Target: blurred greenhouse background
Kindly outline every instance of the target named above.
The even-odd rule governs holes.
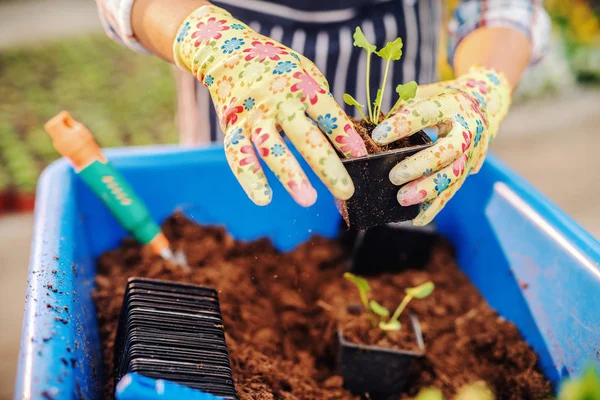
[[[518,91],[516,100],[520,100],[550,93],[554,90],[572,87],[576,80],[581,83],[598,83],[600,79],[600,0],[544,0],[543,2],[552,20],[553,26],[553,35],[549,52],[544,61],[529,70]],[[442,78],[447,79],[452,77],[451,67],[445,62],[445,57],[440,57]],[[450,17],[459,0],[447,0],[446,20]],[[442,45],[440,50],[445,56],[445,46]]]
[[[39,35],[30,40],[26,38],[28,32],[0,31],[0,35],[15,39],[10,43],[0,43],[0,183],[0,210],[16,204],[15,198],[32,196],[40,171],[57,156],[42,126],[45,121],[62,109],[68,109],[75,115],[85,116],[85,120],[103,146],[108,147],[176,142],[174,82],[170,68],[166,63],[152,57],[140,56],[113,43],[101,33],[98,21],[91,21],[84,25],[77,10],[85,4],[86,16],[90,18],[88,9],[93,6],[93,1],[78,3],[66,0],[33,0],[19,1],[1,0],[5,16],[18,7],[46,7],[68,25],[76,19],[84,27],[92,26],[91,33],[65,35],[59,18],[50,28],[49,36]],[[571,90],[577,81],[595,84],[600,78],[600,46],[599,1],[574,1],[546,0],[547,7],[553,18],[555,27],[552,47],[549,55],[544,62],[531,69],[516,95],[516,102],[551,93]],[[451,78],[451,70],[444,60],[445,46],[441,45],[441,76],[446,79]],[[458,0],[446,1],[449,16]],[[52,29],[63,34],[52,35]],[[46,20],[57,19],[47,15]],[[0,15],[0,30],[3,21]]]
[[[61,110],[66,109],[83,118],[103,147],[176,143],[178,136],[175,120],[175,84],[170,66],[156,58],[136,54],[112,42],[103,34],[93,0],[0,0],[0,212],[30,210],[33,206],[33,196],[38,176],[45,166],[58,157],[43,129],[44,122]],[[508,120],[502,127],[511,126],[510,120],[519,110],[518,105],[528,105],[549,100],[569,104],[587,97],[580,95],[581,90],[600,93],[600,0],[546,0],[545,4],[553,21],[553,36],[548,55],[542,62],[529,69],[516,93]],[[444,41],[440,46],[440,79],[452,79],[452,69],[446,62]],[[520,169],[518,165],[511,165],[544,190],[544,184],[528,173],[531,168]],[[502,152],[503,133],[494,143],[501,156],[510,159],[511,151]],[[444,25],[459,0],[448,0]],[[558,199],[546,190],[546,194],[563,206]],[[33,14],[45,16],[36,20],[29,18]],[[541,103],[531,107],[537,110],[543,107]],[[550,109],[546,114],[552,117]]]
[[[0,53],[0,91],[1,95],[0,112],[0,192],[8,190],[26,195],[34,191],[38,175],[47,164],[58,157],[48,136],[43,129],[43,124],[60,110],[67,109],[75,115],[82,115],[102,146],[109,147],[163,143],[175,143],[178,136],[174,125],[175,97],[172,73],[169,65],[156,59],[137,55],[118,46],[101,35],[94,35],[30,47],[5,50]]]

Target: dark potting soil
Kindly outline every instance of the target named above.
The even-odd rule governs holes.
[[[345,313],[348,305],[361,304],[355,286],[341,277],[347,265],[341,247],[333,241],[315,237],[291,252],[279,253],[266,239],[247,243],[235,241],[221,228],[200,226],[177,214],[165,221],[164,230],[175,247],[184,249],[192,270],[188,272],[166,262],[131,240],[125,240],[120,248],[103,254],[99,261],[95,298],[102,345],[106,384],[106,398],[112,398],[113,346],[127,277],[139,276],[196,283],[217,288],[225,324],[226,338],[237,389],[241,399],[278,399],[293,400],[357,399],[342,388],[342,380],[335,372],[337,318]],[[480,380],[487,381],[499,399],[529,400],[542,399],[550,390],[550,384],[538,369],[536,354],[521,338],[516,326],[497,315],[458,269],[449,249],[438,246],[425,269],[408,269],[396,274],[386,274],[369,280],[375,299],[393,309],[402,299],[403,289],[431,280],[437,288],[429,298],[411,301],[406,311],[419,315],[427,351],[413,372],[404,399],[416,394],[421,387],[436,386],[448,396],[454,395],[460,386]]]

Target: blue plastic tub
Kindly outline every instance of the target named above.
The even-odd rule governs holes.
[[[491,156],[480,173],[472,177],[437,219],[437,227],[457,245],[460,265],[494,308],[518,326],[526,339],[539,354],[543,370],[552,381],[579,370],[589,362],[598,363],[600,342],[600,244],[563,213]],[[96,399],[101,397],[102,373],[96,318],[90,292],[93,286],[96,257],[106,250],[116,247],[125,233],[102,205],[76,177],[67,163],[61,160],[48,167],[39,182],[35,223],[15,399]],[[260,209],[248,200],[230,172],[221,147],[185,151],[172,146],[108,151],[108,155],[146,202],[154,217],[161,221],[178,208],[200,223],[224,225],[236,238],[248,240],[267,235],[280,249],[289,250],[316,233],[329,237],[335,236],[340,218],[331,197],[314,175],[310,176],[321,197],[310,210],[298,207],[276,182],[272,204]],[[59,314],[47,307],[47,302],[57,309],[68,308]],[[271,183],[275,178],[268,172]]]

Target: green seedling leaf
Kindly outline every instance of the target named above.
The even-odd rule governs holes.
[[[366,120],[366,117],[361,109],[365,106],[361,104],[357,101],[357,100],[350,95],[351,94],[344,93],[343,98],[344,102],[349,105],[352,106],[356,107],[362,118]]]
[[[405,84],[401,84],[396,87],[396,91],[400,97],[400,100],[406,101],[411,99],[415,97],[417,88],[417,84],[415,81],[411,81]]]
[[[344,278],[354,283],[359,289],[364,291],[365,292],[369,292],[371,289],[369,284],[368,281],[351,273],[347,272],[345,273],[344,274]]]
[[[395,320],[392,320],[388,322],[381,321],[379,324],[379,328],[384,331],[396,331],[400,330],[402,325],[399,321]]]
[[[371,300],[369,304],[372,311],[379,316],[385,318],[389,316],[390,314],[389,310],[374,300]]]
[[[402,53],[403,42],[401,38],[398,38],[393,41],[388,43],[381,49],[374,53],[382,58],[389,61],[396,61],[401,59]]]
[[[365,49],[368,53],[372,53],[376,51],[376,46],[370,43],[365,36],[360,27],[356,27],[355,33],[353,35],[354,41],[353,46]]]
[[[386,117],[386,120],[390,116],[393,111],[398,109],[398,108],[403,101],[407,101],[415,97],[418,85],[415,81],[411,81],[405,84],[401,84],[396,87],[396,91],[400,97],[398,99]],[[413,110],[413,115],[419,116],[418,112],[415,110]]]
[[[425,388],[427,389],[422,389],[415,398],[414,400],[444,400],[443,394],[442,393],[439,389],[433,388]]]
[[[366,280],[348,272],[344,273],[344,278],[354,283],[358,287],[360,297],[364,307],[368,311],[369,309],[369,303],[368,299],[367,294],[371,289],[367,281]]]
[[[351,106],[357,107],[357,108],[361,109],[365,106],[361,104],[352,96],[350,94],[344,93],[343,95],[343,99],[345,103]]]
[[[429,281],[428,282],[413,288],[409,288],[405,289],[405,292],[409,295],[413,297],[418,299],[422,299],[429,296],[433,291],[435,287],[433,283],[434,282]]]

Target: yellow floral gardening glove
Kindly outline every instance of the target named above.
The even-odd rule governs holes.
[[[309,207],[316,201],[317,195],[298,162],[290,152],[279,132],[282,129],[313,170],[337,198],[348,199],[354,194],[354,186],[339,157],[330,142],[346,157],[355,157],[367,154],[364,143],[345,114],[330,94],[328,83],[312,62],[288,48],[254,31],[245,24],[233,18],[226,10],[213,6],[204,6],[193,12],[184,22],[174,43],[174,57],[178,66],[194,74],[209,89],[225,138],[225,149],[228,162],[237,179],[251,200],[260,206],[271,202],[272,192],[259,161],[259,156],[274,173],[298,204]]]
[[[398,200],[402,207],[421,203],[421,211],[412,223],[416,225],[427,225],[453,196],[462,185],[469,174],[478,172],[483,163],[490,143],[497,133],[500,123],[507,113],[511,99],[511,90],[506,78],[500,73],[486,68],[474,67],[466,74],[457,79],[419,87],[415,97],[392,112],[395,114],[375,128],[372,136],[377,143],[384,145],[413,134],[427,127],[437,127],[439,134],[438,139],[433,146],[405,159],[394,167],[390,173],[390,179],[396,186],[410,182],[398,191]]]

